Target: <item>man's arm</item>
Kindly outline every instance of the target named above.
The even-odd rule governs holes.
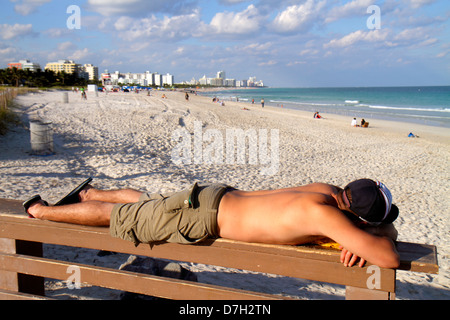
[[[341,256],[341,261],[347,266],[352,266],[360,256],[362,259],[359,265],[362,266],[366,260],[380,267],[389,268],[396,268],[399,264],[399,256],[393,242],[390,237],[374,235],[355,226],[339,209],[329,206],[323,206],[320,211],[322,217],[320,227],[322,235],[330,238],[340,244],[343,248]]]
[[[396,229],[393,224],[381,224],[380,226],[376,226],[376,227],[370,225],[361,227],[363,230],[373,235],[380,236],[388,237],[394,241],[396,241],[398,235],[398,231]]]

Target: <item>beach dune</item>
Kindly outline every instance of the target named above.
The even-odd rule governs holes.
[[[399,240],[437,245],[440,270],[438,275],[415,274],[407,272],[398,272],[397,299],[450,299],[449,252],[449,192],[450,134],[449,129],[370,119],[370,128],[350,127],[351,118],[321,113],[324,119],[313,119],[312,114],[294,110],[226,101],[224,107],[208,98],[191,94],[188,102],[183,92],[153,91],[149,97],[146,93],[87,93],[87,100],[82,100],[79,94],[69,92],[69,103],[63,103],[63,94],[60,90],[27,94],[16,98],[23,124],[0,138],[0,198],[23,199],[38,193],[51,203],[55,202],[86,177],[94,177],[93,184],[99,188],[132,188],[154,192],[168,192],[180,190],[196,182],[223,182],[244,190],[272,189],[321,182],[344,186],[354,179],[367,178],[383,181],[391,190],[394,200],[400,210],[400,215],[395,224],[399,232]],[[196,273],[200,282],[229,285],[241,288],[291,296],[302,299],[344,299],[345,287],[197,264],[183,263],[185,267]],[[31,154],[29,126],[28,121],[33,116],[52,122],[54,155],[36,156]],[[118,266],[128,259],[122,255],[97,256],[95,251],[45,245],[46,257],[75,258],[86,263],[101,263]],[[116,293],[96,288],[67,291],[61,283],[48,280],[47,294],[62,298],[92,299],[117,299]],[[232,162],[228,135],[237,130],[253,136],[254,150],[246,143],[241,158],[234,154]],[[416,134],[421,138],[408,138],[409,131]]]

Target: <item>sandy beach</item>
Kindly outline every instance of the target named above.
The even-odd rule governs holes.
[[[69,103],[63,103],[63,94],[60,90],[27,94],[16,99],[23,125],[0,137],[0,198],[23,200],[37,193],[53,204],[85,178],[92,176],[94,186],[107,189],[127,187],[155,192],[179,191],[195,182],[223,182],[244,190],[273,189],[322,182],[343,186],[354,179],[367,178],[383,181],[390,189],[401,214],[395,223],[399,233],[399,240],[437,245],[440,270],[438,275],[416,274],[403,271],[397,271],[397,299],[450,299],[449,251],[450,129],[371,119],[369,128],[350,127],[351,118],[322,113],[323,119],[313,119],[313,114],[294,110],[226,101],[224,107],[208,98],[191,94],[187,102],[183,92],[152,92],[151,97],[145,93],[87,93],[87,100],[82,100],[79,93],[69,92]],[[200,282],[223,285],[304,299],[344,299],[345,288],[341,286],[198,264],[182,263],[183,267],[195,272]],[[230,163],[226,157],[226,138],[231,129],[253,130],[259,139],[267,137],[267,157],[258,156],[252,163]],[[97,251],[45,245],[44,250],[45,257],[118,268],[129,256],[120,254],[99,257]],[[174,152],[181,148],[180,142],[173,138],[187,132],[219,137],[216,141],[222,142],[223,155],[210,156],[211,144],[206,143],[201,147],[204,157],[201,161],[190,160],[187,153],[174,162]],[[47,156],[31,155],[29,117],[38,117],[52,122],[55,154]],[[84,287],[78,290],[68,290],[63,282],[49,279],[46,283],[47,295],[61,299],[118,299],[119,292],[93,287]],[[416,134],[420,138],[407,138],[409,132]]]

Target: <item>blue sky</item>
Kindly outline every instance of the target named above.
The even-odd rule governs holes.
[[[70,58],[80,64],[91,63],[98,66],[100,71],[143,72],[148,71],[174,74],[176,82],[205,76],[212,77],[218,70],[225,70],[227,77],[239,80],[253,76],[263,80],[266,85],[284,87],[450,85],[450,0],[263,0],[255,1],[233,0],[1,0],[0,25],[0,68],[5,68],[9,62],[27,59],[40,63],[43,68],[47,62]],[[80,7],[80,29],[69,29],[66,24],[71,15],[66,9],[72,4]],[[376,12],[367,10],[373,4],[379,8],[379,28],[369,28],[367,22],[377,22],[370,17]]]

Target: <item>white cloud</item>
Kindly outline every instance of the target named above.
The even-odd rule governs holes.
[[[383,46],[387,48],[398,47],[406,47],[410,49],[415,49],[421,47],[426,47],[435,45],[439,40],[430,36],[432,32],[430,28],[420,27],[406,29],[397,33],[393,30],[387,28],[376,30],[359,30],[337,39],[333,39],[322,46],[325,48],[343,48],[350,47],[357,44],[364,43],[373,43],[378,47]]]
[[[222,12],[215,15],[211,21],[210,25],[215,33],[222,34],[246,34],[258,31],[260,27],[260,25],[262,18],[257,8],[252,4],[243,11],[235,13],[233,12]]]
[[[300,5],[296,5],[290,6],[276,16],[276,17],[272,23],[273,28],[278,32],[286,32],[303,31],[309,28],[313,23],[317,21],[322,9],[325,7],[326,1],[321,1],[317,3],[313,0],[307,0],[306,2]]]
[[[67,37],[72,31],[67,28],[51,28],[43,32],[44,35],[51,38],[56,38]]]
[[[198,10],[197,10],[190,14],[174,16],[170,17],[166,16],[160,19],[154,16],[138,19],[124,16],[119,18],[114,24],[115,30],[119,32],[119,37],[123,39],[132,41],[143,38],[146,39],[150,38],[154,39],[173,40],[178,40],[191,37],[197,27],[201,27],[202,23],[201,23]]]
[[[68,41],[58,44],[57,49],[57,50],[62,51],[70,50],[74,50],[76,47],[72,42]]]
[[[317,55],[319,52],[319,50],[315,49],[306,49],[302,50],[299,54],[301,56],[306,56]]]
[[[221,0],[219,1],[225,4],[234,5],[232,4],[237,4],[245,2],[249,2],[249,0]]]
[[[14,6],[15,11],[20,14],[24,16],[28,15],[36,11],[38,7],[42,6],[42,5],[51,1],[52,0],[23,0],[18,2],[21,2],[20,3]],[[17,2],[19,1],[17,0],[16,0],[12,2]]]
[[[268,61],[259,63],[258,66],[269,66],[276,65],[278,62],[274,60],[270,60]]]
[[[9,40],[20,36],[24,36],[34,34],[32,30],[32,24],[17,24],[11,25],[5,24],[1,24],[0,27],[0,37],[4,40]]]
[[[389,29],[381,29],[379,30],[375,30],[365,31],[359,30],[349,34],[339,39],[334,39],[330,41],[326,44],[324,44],[324,48],[341,47],[348,47],[353,45],[359,42],[379,42],[386,41],[389,34]],[[386,42],[387,46],[391,42]]]
[[[450,52],[450,50],[445,51],[441,52],[436,55],[436,58],[443,58],[449,54]]]
[[[4,58],[11,60],[17,53],[17,49],[12,47],[7,47],[3,48],[0,48],[0,57],[2,58],[6,57]],[[10,62],[9,60],[8,62]]]
[[[124,15],[135,16],[145,16],[154,14],[160,12],[172,13],[177,14],[184,12],[190,12],[192,7],[196,7],[192,4],[196,1],[194,0],[129,0],[125,1],[121,0],[88,0],[88,8],[93,11],[97,12],[104,16],[120,16]]]
[[[413,8],[419,8],[425,5],[427,5],[435,2],[435,0],[407,0]]]
[[[368,7],[376,2],[375,0],[356,0],[349,2],[344,5],[337,7],[332,8],[327,15],[325,22],[328,23],[344,18],[354,15],[364,16]]]
[[[91,55],[88,48],[85,48],[81,50],[76,50],[73,54],[68,56],[69,59],[77,61],[82,60]]]
[[[265,51],[271,48],[272,46],[272,42],[268,42],[264,43],[252,43],[246,46],[242,47],[243,52],[244,51],[253,52],[258,52]]]

